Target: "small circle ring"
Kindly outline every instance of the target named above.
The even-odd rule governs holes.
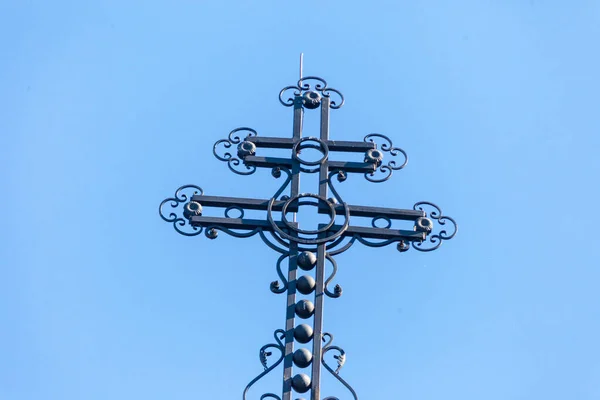
[[[326,143],[318,138],[312,137],[304,137],[295,143],[292,150],[292,154],[293,158],[301,164],[309,166],[315,166],[323,164],[328,158],[329,153],[329,149]],[[315,149],[320,151],[323,155],[319,160],[313,161],[308,161],[301,159],[298,155],[301,150],[306,148],[310,148]],[[310,143],[306,144],[301,144],[308,141],[318,143],[318,145]]]

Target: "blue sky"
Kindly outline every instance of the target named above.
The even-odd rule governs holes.
[[[245,178],[233,174],[212,156],[212,144],[238,126],[251,126],[267,137],[291,135],[291,110],[278,104],[277,92],[297,79],[298,53],[305,52],[305,74],[321,76],[346,95],[347,105],[331,114],[331,137],[358,141],[371,132],[384,133],[409,153],[409,165],[384,184],[366,184],[361,176],[351,177],[340,189],[349,202],[405,208],[421,200],[433,201],[460,223],[459,235],[434,253],[398,253],[394,247],[374,249],[357,246],[338,258],[343,297],[327,302],[325,328],[349,354],[342,373],[362,398],[422,400],[600,399],[600,305],[597,286],[600,278],[594,234],[598,223],[600,122],[598,110],[600,3],[592,1],[476,1],[388,2],[104,1],[4,1],[0,3],[0,158],[3,219],[0,252],[0,398],[8,400],[237,399],[248,381],[261,371],[257,350],[284,324],[285,299],[268,291],[278,257],[256,238],[239,240],[222,235],[216,240],[180,237],[157,215],[157,205],[183,183],[199,184],[210,195],[266,197],[275,186],[267,170]],[[280,392],[280,370],[252,394],[258,400],[261,389]],[[349,398],[340,385],[328,380],[324,394]]]

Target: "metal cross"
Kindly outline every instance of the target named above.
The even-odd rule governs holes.
[[[287,293],[287,307],[285,327],[274,332],[275,342],[262,347],[259,354],[264,370],[248,384],[243,393],[244,400],[250,388],[259,380],[283,362],[283,383],[282,396],[272,393],[264,393],[259,399],[291,400],[293,391],[300,393],[310,392],[310,400],[321,400],[321,365],[349,390],[354,399],[358,399],[354,389],[338,374],[346,359],[345,350],[332,344],[333,335],[323,331],[324,297],[339,298],[343,291],[338,284],[331,290],[328,286],[337,272],[337,265],[333,257],[347,250],[357,242],[374,248],[395,244],[401,253],[411,248],[421,251],[432,251],[456,234],[457,226],[453,218],[443,215],[440,207],[428,202],[418,202],[410,210],[346,204],[334,184],[334,178],[340,183],[345,181],[349,174],[362,174],[370,182],[384,182],[407,164],[408,158],[404,150],[394,147],[390,139],[380,134],[369,134],[361,141],[347,141],[331,140],[329,136],[330,110],[341,108],[345,100],[338,90],[328,87],[325,80],[313,76],[301,77],[297,84],[283,88],[278,96],[282,105],[293,108],[293,133],[291,138],[261,136],[254,130],[246,127],[234,129],[227,139],[218,140],[213,147],[213,154],[237,174],[250,175],[260,168],[269,168],[273,177],[284,181],[274,195],[265,199],[207,196],[199,186],[187,185],[177,189],[174,197],[165,199],[160,206],[160,215],[166,221],[172,223],[176,231],[189,237],[204,233],[208,238],[215,239],[220,231],[236,237],[260,236],[267,245],[280,254],[276,267],[279,280],[272,282],[270,288],[273,293]],[[295,218],[295,213],[305,206],[317,208],[318,212],[329,216],[329,222],[318,225],[316,230],[301,229]],[[304,111],[320,111],[319,135],[302,137]],[[318,193],[300,192],[300,175],[313,173],[319,176]],[[360,153],[362,161],[333,161],[330,156],[335,153]],[[290,157],[275,157],[262,155],[270,149],[290,150]],[[247,210],[257,210],[266,213],[262,219],[244,218]],[[224,216],[205,216],[206,208],[224,209]],[[336,370],[327,363],[325,356],[330,350],[337,363]],[[315,159],[307,159],[301,152],[310,149],[319,156]],[[301,347],[294,352],[294,343],[307,344],[312,341],[312,350]],[[294,368],[310,368],[310,374],[293,372]],[[312,326],[306,323],[296,324],[296,318],[312,320]],[[394,220],[409,226],[402,229],[392,226]],[[362,217],[370,219],[371,225],[357,224]],[[268,358],[279,351],[279,358],[270,364]],[[288,259],[287,276],[282,269],[282,263]],[[331,265],[331,273],[326,277],[326,263]],[[312,300],[303,298],[299,295],[313,296]],[[333,395],[322,400],[337,400]],[[290,91],[294,96],[285,99]],[[303,271],[298,278],[298,268]]]

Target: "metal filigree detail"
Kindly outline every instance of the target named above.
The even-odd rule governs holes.
[[[288,168],[279,167],[272,169],[272,175],[276,178],[280,178],[283,171],[288,176],[277,192],[273,195],[268,204],[267,209],[267,218],[270,223],[273,230],[279,238],[288,240],[288,241],[307,245],[316,245],[332,241],[340,237],[349,226],[350,216],[350,208],[341,198],[331,183],[331,177],[338,172],[329,173],[328,184],[338,201],[343,205],[344,213],[344,223],[336,232],[330,233],[328,231],[333,225],[337,214],[333,204],[323,197],[315,194],[303,193],[288,199],[284,204],[282,210],[282,221],[288,231],[294,231],[296,235],[285,232],[275,221],[273,215],[273,205],[275,201],[287,187],[291,181],[291,172]],[[328,205],[330,217],[330,224],[317,230],[304,230],[297,227],[288,220],[285,215],[288,208],[292,203],[296,202],[300,205],[308,205],[308,203],[299,201],[304,198],[313,198]],[[329,233],[326,237],[308,238],[299,237],[298,234],[309,235],[318,235],[324,233]]]
[[[309,76],[303,78],[298,81],[297,85],[284,87],[280,92],[279,97],[281,104],[287,107],[290,107],[294,105],[294,98],[290,97],[286,100],[284,100],[286,91],[293,90],[293,96],[303,96],[304,93],[309,92],[314,92],[328,98],[331,97],[331,93],[335,93],[340,99],[330,101],[330,108],[334,109],[338,109],[342,107],[345,101],[341,92],[335,89],[327,87],[327,84],[325,80],[319,77],[313,76]],[[311,102],[307,103],[305,98],[303,102],[305,107],[310,109],[317,108],[319,104],[314,104]],[[313,88],[311,81],[316,81]],[[318,99],[318,103],[320,103],[322,99]]]
[[[289,254],[284,254],[278,258],[276,265],[276,268],[278,276],[282,283],[282,285],[280,285],[279,281],[275,281],[271,282],[270,286],[270,290],[274,293],[279,294],[284,293],[288,288],[288,282],[283,273],[281,267],[281,263],[284,259],[289,258]]]
[[[413,207],[414,210],[418,210],[425,211],[430,219],[437,220],[437,225],[442,226],[442,229],[436,233],[428,235],[428,240],[421,242],[413,242],[412,247],[419,251],[426,252],[434,250],[440,247],[443,241],[452,239],[457,232],[458,227],[454,219],[448,216],[444,216],[440,208],[431,202],[417,202]],[[452,226],[450,235],[445,228],[446,222],[450,222]],[[427,214],[427,207],[434,209]],[[424,244],[431,244],[432,246],[428,247]]]
[[[350,391],[354,399],[354,400],[358,400],[358,396],[354,390],[339,374],[340,370],[344,365],[346,361],[346,353],[341,347],[332,345],[333,339],[333,335],[329,333],[323,333],[323,341],[326,341],[328,337],[329,339],[323,348],[322,355],[322,363],[325,368],[340,382]],[[326,354],[331,351],[335,351],[338,353],[333,356],[337,363],[337,367],[334,371],[333,368],[329,366],[325,359]],[[333,396],[328,396],[322,400],[339,400],[339,398]]]
[[[326,258],[331,264],[333,268],[331,275],[326,279],[324,286],[324,291],[327,296],[331,298],[338,298],[342,295],[343,289],[339,284],[336,284],[332,293],[329,289],[328,286],[334,278],[337,273],[338,268],[337,263],[333,257],[327,253]]]
[[[188,202],[188,199],[193,195],[203,195],[204,193],[201,187],[193,185],[184,185],[176,190],[174,197],[165,199],[160,203],[159,210],[159,214],[164,221],[172,223],[175,230],[179,233],[186,236],[195,236],[201,234],[203,230],[201,228],[193,226],[189,223],[189,211],[185,211],[189,208],[194,208],[195,206],[191,207],[187,206],[192,202]],[[163,208],[168,202],[171,207],[171,211],[166,217]],[[181,214],[174,212],[183,203]],[[193,191],[192,195],[188,195],[184,193],[186,191]],[[201,213],[201,205],[199,209]]]
[[[323,333],[323,314],[320,302],[297,301],[297,293],[336,298],[342,296],[342,287],[334,282],[339,267],[333,257],[344,252],[357,243],[376,248],[395,244],[401,253],[413,248],[425,252],[437,249],[443,241],[454,237],[457,230],[456,221],[442,214],[440,208],[430,202],[417,202],[411,210],[346,204],[334,185],[346,181],[350,173],[363,173],[369,182],[383,182],[407,165],[408,157],[405,151],[394,146],[387,136],[376,133],[366,135],[363,142],[330,139],[329,134],[329,109],[339,109],[344,103],[344,97],[338,90],[328,87],[326,80],[311,75],[300,79],[295,86],[287,86],[280,91],[279,100],[285,107],[294,107],[293,137],[259,137],[255,130],[245,127],[234,129],[227,137],[214,143],[213,153],[217,159],[227,163],[229,169],[238,175],[251,175],[259,168],[271,168],[271,175],[284,181],[271,198],[254,198],[205,196],[201,188],[193,185],[183,186],[160,204],[159,211],[162,219],[173,224],[174,229],[182,235],[195,236],[204,233],[207,238],[216,239],[221,232],[237,238],[247,238],[258,235],[264,243],[279,254],[276,264],[277,279],[270,283],[270,291],[278,294],[287,293],[287,310],[302,319],[313,318],[313,327],[303,324],[290,328],[291,313],[287,312],[286,331],[279,329],[274,332],[275,341],[260,348],[258,357],[263,370],[244,388],[242,400],[246,400],[250,388],[260,393],[255,384],[280,365],[284,366],[283,394],[265,393],[253,398],[281,400],[290,398],[292,389],[301,394],[312,389],[312,397],[324,400],[340,400],[336,396],[321,397],[319,380],[312,382],[308,375],[300,373],[292,377],[292,367],[305,368],[311,363],[319,369],[323,366],[358,400],[355,391],[339,374],[348,359],[342,347],[332,345],[334,335]],[[300,229],[295,213],[307,206],[317,207],[319,214],[329,214],[329,221],[309,229]],[[303,137],[302,129],[304,113],[317,108],[321,116],[319,137]],[[299,175],[305,173],[319,173],[318,194],[300,191]],[[314,338],[313,355],[302,358],[293,352],[293,341],[307,343]],[[354,153],[365,157],[363,162],[336,159],[338,153]],[[291,150],[289,157],[262,155],[264,149]],[[392,229],[392,220],[413,221],[413,229]],[[350,216],[370,219],[370,225],[350,225]],[[307,250],[317,254],[311,262],[302,261],[295,258]],[[308,271],[315,267],[316,281],[310,274],[297,277],[296,268]],[[253,218],[259,211],[263,213],[260,218]],[[292,264],[288,267],[281,264],[285,261]],[[313,156],[316,149],[321,156]],[[328,342],[321,348],[321,340]],[[260,157],[255,155],[260,148]]]
[[[243,400],[247,400],[247,392],[255,383],[274,369],[282,362],[285,354],[285,347],[281,340],[285,337],[285,331],[281,329],[277,329],[274,333],[275,343],[270,343],[262,347],[259,351],[259,360],[264,369],[264,370],[247,385],[243,393]],[[268,357],[272,356],[272,351],[269,351],[270,349],[279,351],[281,356],[270,366],[268,366]],[[280,397],[272,393],[266,393],[261,396],[260,399],[271,398],[281,400]]]
[[[215,157],[221,161],[227,162],[229,169],[235,173],[241,175],[248,175],[252,174],[256,171],[256,167],[246,166],[239,157],[245,157],[246,155],[250,155],[253,144],[246,145],[239,148],[236,146],[242,144],[242,138],[237,132],[249,132],[245,137],[253,136],[257,136],[257,132],[253,129],[245,127],[233,129],[229,134],[228,139],[221,139],[216,142],[213,147],[213,153]],[[235,150],[235,155],[231,153],[233,147]]]
[[[403,149],[393,146],[392,141],[387,136],[377,133],[373,133],[365,136],[364,141],[376,143],[375,138],[383,139],[383,143],[379,147],[380,150],[385,153],[389,153],[390,156],[395,157],[402,153],[404,160],[400,165],[395,158],[386,163],[388,164],[384,164],[385,157],[382,156],[379,160],[379,166],[378,171],[381,173],[376,176],[376,172],[369,173],[365,173],[365,177],[368,181],[376,183],[387,181],[392,175],[394,171],[404,168],[408,162],[408,158],[407,154]]]

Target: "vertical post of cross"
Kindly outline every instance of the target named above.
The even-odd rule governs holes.
[[[324,295],[325,285],[324,286],[325,275],[326,243],[318,244],[317,251],[316,279],[315,296],[315,308],[314,321],[313,352],[311,400],[320,400],[320,383],[321,369],[322,347]],[[323,97],[321,104],[320,139],[326,143],[329,138],[329,123],[330,101],[329,97]],[[327,199],[327,194],[328,162],[327,158],[320,166],[319,175],[319,197]]]
[[[297,262],[298,248],[298,243],[290,241],[289,256],[288,284],[286,309],[285,338],[285,346],[282,400],[292,400],[292,383],[294,340],[296,293]],[[303,105],[301,95],[295,95],[294,100],[293,131],[293,136],[294,140],[298,140],[302,137],[303,117]],[[292,167],[292,177],[290,193],[290,198],[293,198],[299,194],[300,178],[300,165],[297,160],[293,160]],[[295,231],[291,234],[296,235]]]

